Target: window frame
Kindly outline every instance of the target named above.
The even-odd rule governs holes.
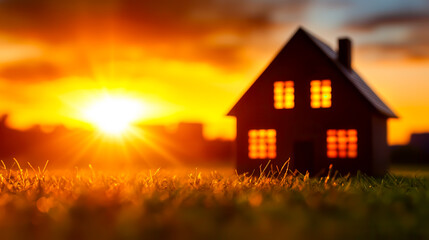
[[[327,109],[332,108],[333,103],[332,98],[333,100],[333,95],[332,80],[330,79],[313,79],[315,80],[310,80],[310,105],[311,109]],[[325,96],[327,96],[327,100],[325,100]]]
[[[249,159],[253,160],[276,159],[277,157],[277,130],[272,128],[268,128],[266,129],[250,129],[246,132],[248,132],[247,155]]]
[[[325,156],[329,159],[354,159],[358,158],[359,154],[359,139],[358,130],[355,128],[343,129],[337,129],[331,128],[326,130],[326,134],[325,143],[326,149]]]
[[[295,82],[292,80],[288,80],[284,81],[274,81],[273,86],[273,105],[274,109],[278,110],[285,109],[294,109],[296,104],[295,103]]]

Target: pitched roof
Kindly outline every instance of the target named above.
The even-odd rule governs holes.
[[[310,33],[305,30],[301,28],[298,30],[305,33],[331,60],[335,62],[338,68],[351,82],[359,91],[372,105],[372,106],[382,114],[390,118],[398,118],[398,116],[380,99],[377,95],[365,82],[353,69],[348,69],[338,62],[338,54],[333,49]]]
[[[355,87],[370,104],[380,113],[385,116],[389,118],[398,118],[396,114],[383,102],[365,82],[353,69],[349,69],[344,66],[338,60],[338,55],[336,51],[335,51],[325,43],[320,40],[310,33],[302,28],[299,28],[296,34],[300,32],[305,34],[327,57],[331,60],[338,69]],[[231,110],[227,115],[233,115],[232,113],[237,105],[237,103]]]

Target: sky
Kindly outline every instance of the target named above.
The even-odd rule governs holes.
[[[179,121],[199,121],[206,124],[205,135],[210,138],[233,138],[235,134],[235,119],[224,116],[266,66],[299,26],[303,26],[336,49],[336,38],[348,35],[353,41],[353,64],[355,69],[401,118],[396,120],[389,120],[388,140],[390,144],[402,144],[408,141],[410,133],[429,131],[429,34],[429,0],[423,0],[298,0],[175,0],[142,1],[138,0],[77,0],[69,1],[47,0],[0,0],[0,113],[8,113],[10,117],[8,124],[13,128],[25,129],[35,124],[50,125],[63,124],[70,127],[86,126],[81,112],[90,102],[106,93],[121,96],[130,96],[143,102],[145,107],[141,121],[147,124],[172,124]]]

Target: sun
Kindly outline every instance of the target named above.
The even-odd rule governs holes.
[[[123,96],[104,96],[101,98],[97,99],[92,102],[85,108],[83,113],[86,120],[92,124],[102,132],[111,135],[120,135],[129,130],[133,123],[140,119],[144,111],[142,102],[134,98]]]

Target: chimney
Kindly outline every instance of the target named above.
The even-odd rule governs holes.
[[[338,48],[339,46],[338,53],[338,61],[344,66],[348,69],[351,69],[351,63],[352,59],[351,54],[352,49],[351,48],[351,41],[350,39],[345,37],[346,38],[339,38],[338,41]]]

